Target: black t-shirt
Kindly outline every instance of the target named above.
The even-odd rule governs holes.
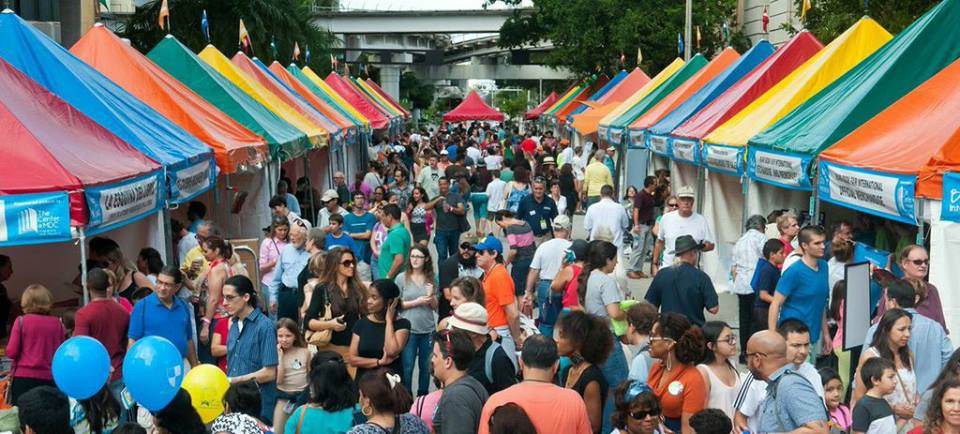
[[[460,193],[449,192],[440,203],[436,212],[437,228],[439,230],[460,230],[460,215],[454,213],[445,209],[446,204],[450,206],[450,208],[455,208],[459,205],[465,205]]]
[[[450,287],[451,282],[457,278],[459,274],[459,253],[458,253],[447,258],[440,263],[438,275],[438,318],[447,318],[452,312],[452,308],[449,301],[443,295],[443,289]]]
[[[886,400],[865,395],[858,401],[852,413],[852,421],[851,430],[866,433],[892,433],[897,431],[895,416],[890,406]]]
[[[333,331],[330,344],[337,346],[350,346],[354,328],[360,317],[360,311],[359,306],[348,306],[347,312],[342,312],[334,306],[331,318],[343,315],[346,323],[346,328],[342,331]],[[304,316],[304,329],[307,329],[310,320],[315,319],[320,319],[324,314],[327,301],[326,285],[318,285],[314,290],[308,310]]]
[[[583,398],[587,386],[592,382],[597,382],[600,388],[601,408],[604,407],[608,391],[608,385],[601,369],[597,365],[592,365],[583,371],[577,382],[573,385],[572,390],[575,390]],[[559,379],[559,386],[565,387],[570,370],[568,368]]]
[[[366,316],[357,321],[353,328],[353,334],[359,338],[358,349],[358,356],[366,358],[373,358],[378,359],[383,357],[385,330],[386,323],[377,323],[369,320]],[[394,321],[394,327],[395,331],[404,330],[409,330],[411,326],[409,321],[403,318],[399,318]],[[402,358],[399,357],[390,364],[385,366],[397,374],[402,374]],[[364,373],[372,369],[358,368],[356,378],[360,379]]]
[[[698,326],[702,326],[705,322],[704,310],[718,306],[718,297],[710,279],[706,273],[685,263],[664,268],[658,272],[650,286],[645,299],[655,306],[660,307],[661,313],[674,312],[685,316]]]
[[[496,347],[491,363],[493,382],[489,381],[486,374],[486,355],[492,344],[492,340],[488,337],[486,342],[477,351],[468,369],[468,374],[480,382],[490,395],[503,390],[517,383],[516,372],[513,364],[502,347]]]

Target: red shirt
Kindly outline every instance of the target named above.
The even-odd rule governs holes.
[[[119,303],[112,299],[98,299],[79,309],[76,313],[74,335],[79,336],[90,336],[102,343],[110,356],[113,369],[110,382],[122,377],[122,364],[128,345],[128,330],[130,319],[130,313]]]
[[[221,345],[226,345],[227,339],[228,334],[230,326],[230,321],[228,318],[218,319],[214,328],[214,333],[220,335],[220,341]],[[227,357],[221,357],[217,359],[217,364],[226,374],[227,370]]]
[[[13,360],[11,371],[14,378],[29,378],[45,380],[52,380],[52,358],[57,349],[65,339],[66,332],[59,317],[50,315],[26,314],[17,318],[14,323],[6,350],[6,356]]]

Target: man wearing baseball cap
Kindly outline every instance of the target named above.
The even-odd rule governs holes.
[[[697,267],[700,253],[703,249],[703,244],[698,242],[690,235],[681,235],[675,241],[675,250],[670,254],[675,256],[680,260],[676,265],[662,269],[654,278],[646,295],[645,299],[655,306],[659,307],[662,313],[673,312],[683,315],[700,327],[705,323],[704,309],[716,315],[719,311],[718,298],[709,276]]]
[[[653,254],[654,262],[652,269],[654,276],[662,268],[671,266],[674,262],[675,243],[681,235],[690,235],[696,243],[702,244],[702,251],[712,251],[715,246],[715,239],[706,219],[700,214],[694,211],[695,194],[693,188],[689,186],[682,186],[677,190],[678,204],[678,209],[665,214],[661,219]],[[659,264],[655,263],[658,257],[663,253],[663,261]],[[697,266],[696,262],[693,266]]]
[[[488,235],[475,246],[477,253],[477,265],[484,270],[483,286],[489,327],[494,329],[501,338],[501,344],[516,368],[518,364],[515,352],[522,347],[523,337],[519,321],[519,313],[514,292],[514,283],[503,262],[503,245],[494,235]]]
[[[331,215],[336,214],[343,216],[347,215],[347,211],[343,208],[339,206],[340,197],[336,190],[332,189],[327,189],[321,197],[321,203],[325,206],[319,210],[317,218],[317,227],[323,229],[327,234],[332,230],[329,219]]]
[[[548,336],[553,336],[553,326],[562,308],[562,293],[550,292],[552,282],[562,268],[566,250],[572,245],[570,239],[572,223],[567,215],[560,215],[553,218],[552,225],[555,238],[544,242],[535,251],[526,280],[525,293],[523,302],[525,306],[537,302],[539,309],[539,331]]]
[[[487,312],[484,306],[474,303],[465,303],[458,306],[453,314],[448,320],[448,328],[463,330],[469,335],[474,345],[475,355],[467,372],[481,383],[490,395],[516,384],[516,371],[513,364],[500,344],[493,341],[490,336],[487,324]]]

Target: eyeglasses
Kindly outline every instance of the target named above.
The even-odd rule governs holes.
[[[675,203],[669,203],[666,205],[670,208],[677,208],[678,206],[678,204],[674,202]]]
[[[237,295],[223,295],[223,299],[228,302],[231,302],[239,298],[241,296]]]
[[[916,266],[927,265],[929,265],[929,259],[915,259],[911,260],[908,260]]]
[[[724,339],[718,339],[718,342],[725,342],[729,344],[734,345],[737,343],[737,339],[735,335],[731,335]]]
[[[357,263],[353,260],[346,260],[341,262],[341,265],[345,267],[354,267],[356,264]]]
[[[659,341],[673,341],[673,339],[668,337],[651,336],[650,339],[649,337],[650,342]]]
[[[657,417],[660,413],[659,409],[651,409],[649,410],[643,410],[629,413],[630,417],[635,420],[641,420],[645,419],[649,416]]]

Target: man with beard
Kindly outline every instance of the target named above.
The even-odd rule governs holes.
[[[438,310],[439,318],[447,318],[452,312],[452,308],[450,304],[450,290],[451,282],[459,277],[473,277],[480,279],[484,272],[476,265],[476,251],[473,245],[478,241],[474,238],[466,238],[459,246],[458,255],[452,255],[441,262],[439,266],[439,270],[438,283],[442,293],[439,299]]]

